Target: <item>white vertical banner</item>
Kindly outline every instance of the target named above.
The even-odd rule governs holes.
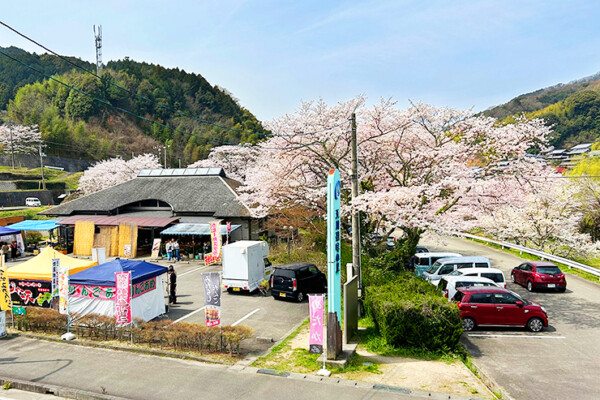
[[[69,268],[66,266],[59,268],[58,288],[59,292],[59,313],[68,315],[69,289]]]
[[[2,337],[6,335],[7,334],[6,329],[6,311],[0,311],[0,337]]]
[[[52,273],[51,288],[51,292],[52,298],[57,297],[58,295],[59,281],[59,277],[60,259],[56,258],[52,259]]]

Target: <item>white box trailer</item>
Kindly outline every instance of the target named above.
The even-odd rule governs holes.
[[[222,247],[222,264],[223,268],[222,283],[223,287],[230,292],[244,290],[252,292],[258,288],[263,280],[269,280],[272,271],[271,264],[267,257],[269,254],[269,247],[267,242],[261,241],[238,241]]]

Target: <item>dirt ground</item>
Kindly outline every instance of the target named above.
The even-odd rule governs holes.
[[[364,371],[353,371],[335,375],[342,378],[380,384],[403,387],[418,390],[465,396],[475,396],[481,398],[494,398],[486,388],[459,359],[453,362],[437,361],[431,361],[399,357],[387,357],[370,353],[359,345],[356,353],[361,356],[363,362],[370,362],[378,366],[379,373]],[[309,329],[307,324],[289,343],[292,351],[298,348],[308,349],[308,343]]]

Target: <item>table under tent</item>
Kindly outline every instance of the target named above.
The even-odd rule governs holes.
[[[83,316],[89,314],[96,314],[114,317],[115,313],[115,273],[131,271],[131,312],[132,318],[139,318],[145,321],[149,321],[160,315],[165,313],[165,292],[163,286],[162,275],[167,273],[167,268],[162,266],[142,261],[116,259],[109,262],[95,266],[72,276],[70,280],[69,299],[69,312]]]
[[[68,266],[70,275],[72,275],[96,265],[97,262],[86,259],[77,259],[63,254],[50,247],[46,247],[41,250],[40,254],[32,258],[13,267],[9,267],[7,272],[10,282],[10,289],[12,302],[16,305],[50,307],[51,299],[52,259],[59,259],[60,267]]]

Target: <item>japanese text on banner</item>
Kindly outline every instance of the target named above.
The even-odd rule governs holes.
[[[324,295],[319,294],[317,295],[309,295],[310,330],[309,335],[309,353],[321,354],[323,351],[323,327]]]
[[[221,319],[220,308],[221,310],[220,303],[221,289],[220,274],[216,272],[202,274],[205,298],[205,318],[206,326],[213,326],[220,325]]]
[[[221,258],[221,244],[222,246],[221,228],[220,221],[210,222],[211,240],[211,253],[204,255],[205,266],[219,262]]]
[[[116,292],[115,305],[115,322],[122,324],[131,322],[131,307],[130,303],[131,299],[131,292],[130,288],[131,276],[131,272],[119,272],[115,274],[115,288]]]
[[[51,297],[57,297],[58,295],[59,270],[60,266],[60,259],[56,258],[52,260],[52,270],[51,291]]]
[[[10,310],[11,304],[11,298],[10,291],[9,280],[6,267],[2,266],[0,269],[0,310]]]
[[[69,290],[69,268],[65,266],[59,268],[58,284],[59,298],[59,312],[62,314],[68,314]]]

